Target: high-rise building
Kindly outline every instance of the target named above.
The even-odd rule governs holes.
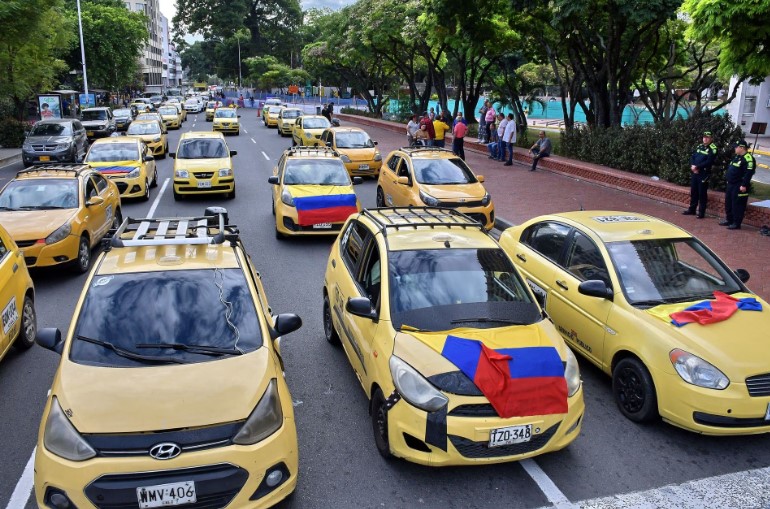
[[[148,19],[148,27],[149,38],[140,61],[141,71],[143,75],[145,87],[145,91],[161,93],[163,88],[163,64],[162,60],[164,54],[162,46],[162,23],[158,0],[142,0],[140,1],[126,1],[125,3],[128,9],[145,13]]]

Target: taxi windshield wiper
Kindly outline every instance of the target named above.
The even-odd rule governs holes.
[[[111,350],[119,356],[135,360],[149,362],[172,363],[184,364],[185,362],[181,360],[172,358],[162,357],[147,356],[129,351],[115,345],[109,342],[81,335],[77,335],[76,338],[82,341],[98,345]]]
[[[243,355],[242,351],[235,349],[231,349],[199,345],[189,345],[181,343],[170,343],[146,344],[135,344],[136,348],[144,348],[167,349],[186,351],[193,353],[198,353],[208,355]]]
[[[524,322],[513,320],[501,318],[483,317],[479,317],[475,318],[463,318],[452,320],[450,323],[454,324],[461,323],[479,322],[480,323],[503,323],[515,325],[530,325],[530,322]]]

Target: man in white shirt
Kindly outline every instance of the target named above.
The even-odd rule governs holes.
[[[407,136],[408,146],[412,146],[414,143],[414,137],[416,133],[419,128],[419,122],[417,121],[418,115],[412,115],[412,117],[408,123],[406,128],[406,132]]]
[[[504,165],[505,166],[512,166],[513,150],[514,145],[516,141],[517,134],[516,123],[514,120],[514,115],[510,112],[507,117],[508,122],[504,130],[503,139],[508,149],[508,158]]]
[[[498,119],[498,126],[497,131],[498,135],[498,139],[497,160],[501,161],[505,160],[506,147],[506,143],[503,139],[506,127],[509,121],[503,113],[498,113],[497,117]]]

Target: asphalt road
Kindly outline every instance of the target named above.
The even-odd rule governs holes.
[[[155,212],[155,217],[199,215],[207,205],[220,205],[229,209],[231,221],[239,225],[245,245],[261,273],[274,313],[297,312],[304,320],[303,328],[285,338],[282,346],[288,383],[294,399],[300,446],[300,478],[295,495],[280,506],[284,508],[362,507],[367,508],[453,508],[482,507],[531,508],[555,504],[561,507],[573,507],[568,503],[655,488],[704,478],[770,466],[770,436],[719,438],[699,436],[662,423],[639,427],[620,416],[611,399],[609,378],[581,361],[587,410],[582,435],[566,450],[537,458],[531,462],[467,468],[430,469],[398,460],[387,462],[378,455],[373,441],[366,399],[342,351],[324,341],[321,316],[323,271],[332,240],[275,240],[268,176],[282,151],[292,143],[256,121],[254,110],[243,110],[241,136],[227,138],[230,148],[239,152],[234,159],[238,194],[236,200],[198,199],[175,202],[167,186]],[[11,352],[0,364],[0,508],[7,506],[36,443],[41,411],[59,358],[53,353],[36,346],[23,354]],[[34,271],[39,326],[67,329],[85,278],[58,269]],[[172,159],[159,161],[159,187],[153,190],[149,202],[124,203],[123,216],[145,217],[172,171]],[[375,183],[369,180],[356,188],[364,206],[375,206]],[[183,130],[209,130],[211,125],[203,121],[203,115],[192,115]],[[20,164],[0,169],[0,184],[7,181],[21,168]],[[169,146],[177,147],[178,131],[171,133]],[[760,489],[747,480],[743,491]],[[396,146],[379,145],[384,154]],[[544,475],[530,474],[539,467]]]

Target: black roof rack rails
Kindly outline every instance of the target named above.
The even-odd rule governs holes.
[[[429,146],[406,146],[401,149],[409,152],[412,154],[420,152],[445,152],[453,154],[452,150],[443,147]]]
[[[113,234],[107,247],[112,248],[170,245],[195,245],[222,244],[226,241],[235,242],[239,239],[238,229],[233,225],[226,225],[226,214],[219,214],[195,217],[157,218],[126,218]]]
[[[81,163],[58,163],[54,164],[33,166],[18,171],[16,175],[21,176],[28,173],[45,172],[52,173],[56,172],[73,173],[78,174],[83,171],[92,169],[89,165]]]
[[[454,209],[437,207],[392,207],[369,209],[363,209],[362,214],[377,224],[385,237],[389,229],[397,229],[427,227],[433,229],[437,227],[453,227],[466,229],[470,228],[483,230],[483,225],[472,218]]]
[[[339,157],[340,154],[335,150],[329,147],[325,146],[305,146],[302,145],[298,146],[294,146],[287,149],[287,158],[296,155],[310,155],[313,153],[315,153],[311,155],[322,155],[332,157]]]

